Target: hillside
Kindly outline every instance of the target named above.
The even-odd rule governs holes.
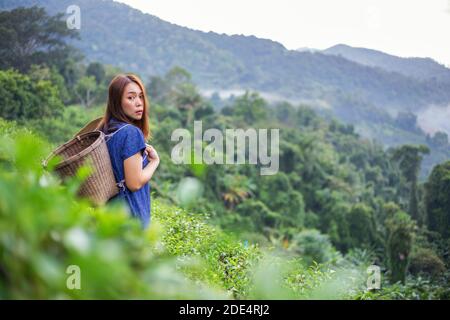
[[[424,81],[429,80],[439,81],[446,83],[450,83],[450,70],[443,65],[440,64],[430,58],[402,58],[379,51],[365,48],[357,48],[342,44],[339,44],[322,51],[323,53],[342,57],[360,64],[372,67],[377,67],[384,70],[398,73]]]
[[[396,110],[415,110],[432,104],[444,104],[450,101],[450,92],[447,87],[406,77],[402,74],[376,69],[339,57],[318,53],[291,51],[276,42],[251,36],[217,34],[213,32],[205,33],[169,23],[149,14],[145,14],[126,5],[111,1],[65,0],[61,1],[51,0],[38,1],[32,0],[9,1],[1,2],[0,9],[10,9],[14,7],[35,5],[44,6],[49,13],[64,12],[69,5],[75,4],[80,6],[82,14],[81,39],[75,43],[89,60],[116,65],[126,70],[134,71],[145,76],[156,74],[161,75],[177,64],[191,72],[194,80],[202,88],[225,89],[243,88],[280,94],[288,98],[330,102],[337,100],[346,107],[348,113],[355,109],[370,107],[389,111]],[[368,119],[373,118],[369,110]]]
[[[434,165],[443,161],[450,156],[447,145],[438,150],[429,142],[426,133],[417,128],[417,123],[400,124],[399,115],[412,113],[416,116],[427,111],[429,105],[444,106],[450,104],[449,69],[429,59],[406,59],[392,56],[378,51],[339,45],[320,52],[313,50],[288,50],[281,44],[271,40],[257,38],[253,36],[231,35],[197,31],[170,23],[120,3],[108,0],[96,1],[21,0],[17,1],[6,0],[0,3],[0,10],[10,9],[19,6],[43,5],[49,13],[65,12],[69,5],[76,4],[80,6],[82,17],[80,39],[72,42],[85,56],[87,61],[96,61],[118,67],[123,70],[136,72],[147,81],[150,76],[161,76],[177,65],[189,71],[194,82],[202,92],[245,92],[246,88],[260,92],[262,96],[288,100],[296,104],[306,104],[323,114],[334,116],[347,123],[354,124],[358,132],[368,138],[374,138],[389,147],[407,143],[426,143],[433,151],[425,159],[421,174],[422,178],[426,177]]]

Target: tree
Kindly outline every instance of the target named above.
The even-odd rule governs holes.
[[[21,74],[13,70],[0,71],[0,117],[10,120],[18,120],[20,121],[32,119],[41,119],[47,117],[52,117],[62,114],[63,105],[59,97],[58,89],[48,80],[32,80],[29,76]]]
[[[191,75],[188,71],[178,66],[175,66],[166,73],[165,78],[171,88],[176,88],[176,87],[185,83],[191,83],[192,76]]]
[[[175,66],[166,73],[163,77],[155,76],[151,76],[149,80],[148,84],[146,88],[148,93],[152,100],[156,102],[161,104],[176,105],[178,97],[183,90],[189,90],[196,87],[191,81],[191,77],[190,73],[181,67]]]
[[[30,76],[31,80],[37,82],[37,81],[46,80],[51,82],[58,90],[60,99],[65,103],[70,100],[70,96],[66,86],[65,81],[63,77],[57,70],[54,66],[50,68],[40,65],[32,65],[29,70],[28,75]]]
[[[280,167],[282,171],[289,173],[293,171],[294,171],[296,163],[300,160],[301,151],[298,145],[294,143],[290,142],[285,139],[284,139],[280,141]]]
[[[427,216],[427,223],[430,230],[438,232],[443,238],[450,238],[450,161],[441,164],[434,167],[425,186],[425,204]]]
[[[430,153],[430,149],[424,145],[413,146],[415,145],[404,145],[398,148],[397,148],[392,151],[392,159],[397,162],[403,174],[410,186],[409,214],[410,214],[412,218],[416,220],[420,225],[423,221],[423,217],[419,214],[418,199],[417,189],[418,187],[418,176],[420,169],[421,163],[423,158],[422,155]]]
[[[184,125],[188,125],[191,124],[194,118],[195,111],[198,110],[203,103],[203,100],[201,96],[194,85],[190,83],[184,83],[177,86],[176,90],[174,90],[172,94],[174,102],[177,107],[182,113],[186,113]]]
[[[103,64],[96,62],[94,62],[89,64],[86,70],[86,75],[88,76],[92,76],[95,78],[96,82],[98,85],[104,82],[106,74]]]
[[[169,85],[165,79],[161,77],[157,76],[151,76],[150,79],[146,88],[147,93],[149,96],[151,101],[158,103],[165,104],[166,104],[167,100],[170,90]]]
[[[81,104],[86,107],[90,107],[91,105],[94,101],[96,97],[95,93],[97,88],[97,84],[95,78],[92,76],[83,76],[78,82],[75,87],[75,93],[79,99]]]
[[[274,109],[276,117],[280,122],[288,124],[292,124],[295,120],[295,110],[293,106],[287,102],[281,102],[276,105]]]
[[[60,14],[53,16],[48,16],[43,8],[35,7],[27,8],[20,7],[10,11],[0,11],[0,67],[4,69],[11,68],[15,68],[22,72],[27,72],[32,64],[44,64],[57,66],[59,70],[64,69],[65,60],[79,53],[76,49],[66,44],[65,40],[69,38],[74,38],[78,37],[77,31],[68,29],[65,22],[61,19],[64,14]]]
[[[352,247],[361,247],[363,246],[368,247],[374,244],[376,238],[375,231],[375,227],[373,217],[373,210],[369,207],[362,203],[358,203],[353,206],[349,213],[347,217],[347,221],[349,228],[350,235],[352,243]]]
[[[303,227],[305,216],[305,206],[303,196],[301,193],[293,189],[287,175],[280,171],[278,174],[274,175],[260,177],[258,191],[259,199],[266,204],[268,208],[275,212],[279,212],[279,217],[276,222],[276,226],[279,228],[294,228],[298,229]]]
[[[411,273],[416,274],[424,273],[434,277],[441,274],[446,270],[444,262],[440,259],[438,255],[432,250],[427,248],[419,248],[411,254],[411,258],[410,265],[409,269]]]
[[[258,121],[265,120],[268,115],[268,110],[267,103],[255,92],[249,93],[251,92],[246,91],[244,95],[237,98],[233,105],[233,115],[243,120],[248,124],[253,124]]]
[[[253,194],[252,190],[256,188],[255,187],[248,178],[242,175],[231,175],[227,174],[223,179],[225,190],[223,194],[223,198],[225,205],[228,209],[233,209],[236,205],[240,203]]]
[[[288,248],[288,251],[294,252],[302,258],[306,265],[311,265],[315,262],[319,263],[323,263],[328,261],[335,257],[336,251],[330,242],[328,236],[320,233],[318,230],[312,229],[305,229],[299,233],[294,236]]]
[[[271,211],[265,204],[260,201],[252,199],[248,199],[236,206],[236,211],[239,215],[243,221],[242,222],[245,227],[249,229],[248,231],[263,233],[268,236],[270,232],[269,230],[275,227],[275,222],[278,217],[277,213]]]
[[[181,67],[176,66],[167,72],[163,78],[156,76],[152,76],[147,87],[147,91],[152,100],[158,103],[169,105],[172,105],[179,109],[183,117],[182,125],[186,125],[192,122],[197,111],[203,108],[206,113],[210,112],[211,108],[206,106],[194,83],[192,82],[190,73]]]
[[[388,263],[391,276],[391,281],[394,283],[399,281],[403,283],[405,282],[406,275],[410,258],[410,254],[412,249],[416,225],[409,215],[402,211],[398,211],[387,218],[386,225],[388,230],[387,251]]]

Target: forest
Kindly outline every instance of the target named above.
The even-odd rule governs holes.
[[[143,231],[135,219],[130,219],[120,205],[93,206],[88,200],[77,197],[77,190],[89,173],[87,166],[70,180],[62,182],[51,170],[43,170],[42,161],[53,149],[72,138],[86,123],[104,114],[109,83],[115,75],[128,71],[119,66],[87,60],[68,40],[80,37],[76,30],[68,30],[60,15],[50,15],[43,8],[33,7],[0,12],[0,299],[340,299],[363,300],[408,299],[450,299],[450,159],[434,166],[425,180],[419,178],[423,158],[431,152],[429,146],[408,144],[387,148],[375,141],[363,138],[352,125],[318,113],[310,105],[266,101],[256,90],[226,99],[202,96],[188,69],[176,65],[163,75],[144,78],[150,105],[151,143],[159,152],[161,164],[151,181],[152,221],[149,229]],[[279,129],[279,172],[273,175],[260,175],[260,164],[175,164],[171,159],[173,131],[181,127],[194,134],[194,121],[202,121],[204,129]],[[68,269],[72,264],[80,267],[82,277],[80,290],[74,290],[67,285]]]

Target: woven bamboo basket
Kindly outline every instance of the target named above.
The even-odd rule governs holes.
[[[88,123],[78,132],[73,136],[75,137],[84,133],[95,131],[99,125],[103,117],[100,117],[93,120]]]
[[[78,191],[78,195],[90,199],[94,204],[99,205],[105,203],[119,192],[114,175],[105,139],[105,134],[100,131],[93,131],[78,135],[74,138],[54,150],[43,162],[43,166],[47,167],[48,163],[54,156],[62,156],[62,161],[55,166],[55,172],[63,179],[74,176],[79,168],[83,165],[88,165],[92,168],[92,172],[89,177],[85,180]]]

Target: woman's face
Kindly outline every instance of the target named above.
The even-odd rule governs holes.
[[[122,96],[122,100],[121,102],[122,108],[125,114],[130,118],[135,120],[139,120],[142,118],[144,109],[144,98],[143,93],[138,84],[131,82],[125,86],[124,92]]]

